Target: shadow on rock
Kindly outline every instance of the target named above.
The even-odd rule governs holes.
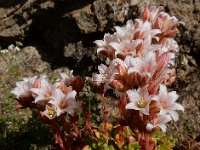
[[[30,0],[10,0],[8,1],[0,1],[0,8],[5,8],[14,7],[19,4],[20,5],[22,5],[28,1]]]
[[[42,59],[50,63],[53,70],[62,67],[67,67],[74,70],[80,69],[82,70],[87,68],[92,65],[92,55],[96,54],[95,46],[93,42],[94,40],[102,38],[104,33],[102,32],[87,33],[82,33],[78,26],[76,22],[68,12],[78,9],[93,1],[79,1],[74,2],[68,1],[60,1],[56,2],[54,8],[43,9],[39,8],[36,13],[32,17],[32,23],[29,28],[29,29],[26,33],[26,38],[23,43],[26,45],[32,45],[36,47],[41,55]]]

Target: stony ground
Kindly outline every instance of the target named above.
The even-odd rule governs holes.
[[[12,101],[12,96],[9,92],[14,86],[16,81],[20,80],[25,76],[29,76],[38,75],[42,73],[48,74],[53,79],[55,74],[67,68],[73,69],[75,73],[90,75],[97,68],[93,67],[102,61],[96,56],[96,49],[93,41],[99,39],[103,38],[104,33],[113,32],[116,25],[123,25],[129,19],[133,19],[139,16],[140,9],[144,6],[153,5],[163,5],[166,11],[175,16],[180,20],[187,24],[179,26],[179,32],[176,39],[180,46],[180,52],[177,57],[177,82],[170,88],[176,90],[180,96],[179,101],[185,108],[185,112],[181,116],[179,122],[169,124],[169,134],[173,134],[178,139],[176,149],[194,149],[199,147],[200,135],[200,41],[200,0],[194,0],[138,0],[55,0],[0,0],[0,42],[1,50],[8,53],[0,53],[0,112],[0,132],[5,134],[5,130],[9,132],[8,136],[0,134],[0,146],[5,148],[10,145],[7,142],[14,137],[13,143],[18,146],[21,144],[17,139],[22,139],[27,137],[24,133],[29,133],[29,128],[25,129],[24,126],[29,127],[30,119],[33,115],[31,112],[22,110],[15,110],[14,106],[15,102]],[[38,148],[38,143],[33,140],[31,146],[33,150],[36,144]],[[17,136],[9,136],[13,133],[17,134]],[[19,134],[21,129],[23,131],[23,135]],[[53,141],[45,143],[48,146]],[[25,149],[31,145],[25,145]]]

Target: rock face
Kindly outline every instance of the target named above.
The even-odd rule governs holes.
[[[129,19],[134,19],[139,15],[139,11],[142,7],[152,5],[163,5],[166,11],[175,16],[186,24],[185,26],[179,26],[179,31],[177,38],[177,40],[180,46],[180,52],[177,60],[177,82],[171,87],[176,89],[180,95],[180,102],[185,106],[185,113],[181,117],[180,121],[173,124],[170,128],[175,128],[178,130],[173,133],[181,139],[192,134],[196,136],[200,133],[200,63],[200,0],[177,0],[176,2],[173,0],[146,0],[141,1],[137,0],[55,0],[11,0],[7,1],[0,1],[0,45],[2,49],[6,48],[17,41],[21,41],[24,45],[24,47],[30,46],[34,46],[44,63],[48,63],[51,67],[52,70],[61,67],[67,67],[74,70],[77,74],[80,70],[93,71],[95,68],[93,66],[100,63],[96,56],[96,48],[92,41],[103,38],[104,33],[114,31],[114,26],[118,25],[122,25]]]

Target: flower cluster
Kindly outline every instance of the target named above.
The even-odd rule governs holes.
[[[141,133],[149,133],[160,127],[164,133],[166,130],[166,123],[172,120],[177,121],[178,119],[178,115],[177,110],[184,110],[183,106],[176,102],[178,96],[175,91],[168,92],[166,86],[171,84],[175,81],[176,75],[174,66],[175,64],[175,55],[178,50],[178,45],[174,38],[177,32],[176,27],[179,22],[176,17],[172,17],[162,11],[163,7],[151,7],[149,8],[145,8],[141,19],[129,20],[124,27],[115,27],[116,32],[112,34],[108,33],[104,35],[104,39],[95,41],[98,48],[97,53],[106,57],[110,60],[109,66],[102,64],[98,67],[99,73],[94,75],[90,79],[99,90],[100,88],[100,93],[105,93],[107,89],[113,89],[117,97],[119,97],[119,109],[121,116],[133,131],[138,131]]]
[[[17,108],[31,107],[39,109],[42,113],[44,115],[50,119],[52,119],[61,115],[62,114],[66,113],[72,116],[74,116],[74,112],[81,106],[81,102],[77,101],[76,102],[76,97],[78,89],[76,89],[77,86],[81,87],[84,84],[81,82],[79,82],[79,85],[77,85],[77,80],[80,80],[80,77],[74,77],[72,73],[72,71],[71,71],[67,73],[62,73],[60,74],[61,78],[56,83],[52,84],[49,83],[45,75],[41,75],[40,77],[34,77],[24,78],[23,81],[20,81],[16,83],[16,87],[11,91],[16,97],[19,103]]]
[[[103,141],[113,140],[121,150],[123,148],[125,136],[122,133],[126,130],[131,130],[127,136],[130,141],[138,141],[142,150],[152,150],[156,148],[156,143],[150,136],[153,132],[160,129],[165,133],[167,128],[166,124],[171,121],[177,121],[179,118],[177,111],[184,111],[183,106],[176,102],[179,97],[175,91],[168,92],[167,87],[173,83],[176,79],[175,64],[175,58],[176,54],[179,50],[178,45],[174,38],[177,32],[176,25],[180,23],[176,17],[172,17],[162,11],[162,7],[153,7],[145,8],[141,19],[129,20],[124,27],[115,27],[116,31],[112,34],[108,33],[104,35],[104,40],[95,40],[97,47],[97,53],[105,57],[109,60],[109,65],[102,64],[98,66],[99,73],[93,73],[92,77],[88,79],[102,96],[104,111],[102,127],[102,133]],[[68,72],[60,74],[60,79],[53,84],[48,82],[46,76],[24,78],[23,81],[16,82],[16,87],[11,91],[15,96],[19,103],[16,107],[21,108],[34,108],[40,111],[41,117],[44,121],[49,121],[52,126],[55,139],[62,149],[73,149],[75,138],[80,140],[83,145],[82,132],[87,128],[89,134],[97,141],[101,134],[90,123],[91,114],[87,110],[85,103],[82,102],[79,94],[82,90],[85,82],[78,76],[73,76],[73,71]],[[109,132],[112,127],[109,123],[109,110],[107,106],[108,99],[104,97],[108,89],[112,89],[115,96],[118,100],[118,107],[121,118],[116,121],[116,138],[110,138]],[[76,111],[81,108],[85,121],[85,128],[80,131],[77,123],[78,117]],[[63,124],[63,128],[58,126]]]

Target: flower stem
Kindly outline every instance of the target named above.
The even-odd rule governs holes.
[[[108,128],[107,126],[108,118],[108,113],[107,102],[104,96],[104,94],[102,94],[102,98],[101,96],[104,107],[104,113],[103,120],[104,126],[104,130],[106,134],[107,136],[108,134],[108,130],[107,132]]]

